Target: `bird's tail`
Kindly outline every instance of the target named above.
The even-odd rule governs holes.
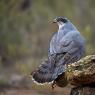
[[[35,82],[40,83],[44,83],[53,81],[52,76],[53,73],[52,70],[53,72],[52,67],[48,60],[44,61],[37,69],[38,70],[35,70],[32,74],[32,78]]]
[[[57,78],[58,76],[59,75],[63,73],[65,71],[66,67],[66,66],[62,64],[65,63],[64,58],[64,56],[62,60],[61,58],[62,58],[63,54],[62,56],[56,55],[58,56],[55,55],[53,56],[52,56],[47,60],[42,63],[37,69],[38,70],[36,70],[32,73],[32,77],[34,81],[36,81],[38,83],[42,83],[51,82]],[[60,59],[61,59],[61,61],[59,61]]]

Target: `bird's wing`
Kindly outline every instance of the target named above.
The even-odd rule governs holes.
[[[61,53],[65,54],[60,58],[62,59],[58,59],[58,61],[56,63],[53,75],[52,74],[52,79],[56,79],[58,76],[59,75],[63,73],[66,69],[65,65],[69,63],[75,62],[76,61],[80,59],[82,55],[82,51],[83,52],[81,49],[83,46],[81,42],[82,38],[81,40],[81,35],[76,33],[74,34],[72,31],[71,33],[67,35],[62,38],[59,44],[59,46],[58,50],[55,51],[57,51],[56,56],[57,56],[56,59],[58,58],[60,53],[63,54]]]
[[[61,53],[64,52],[62,53],[67,52],[70,54],[71,54],[77,51],[78,51],[81,46],[81,35],[78,33],[73,33],[73,31],[72,31],[69,33],[61,39],[58,46],[59,46],[58,50],[56,51],[59,53]]]

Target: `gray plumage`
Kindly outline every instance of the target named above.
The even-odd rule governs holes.
[[[75,27],[67,18],[63,17],[56,17],[58,18],[54,19],[54,22],[58,24],[59,25],[59,29],[58,32],[55,33],[52,38],[50,44],[50,46],[48,54],[48,60],[44,61],[44,63],[39,67],[38,68],[38,69],[34,71],[32,75],[34,80],[38,82],[38,83],[42,83],[49,82],[53,81],[60,75],[66,71],[66,65],[79,60],[83,55],[85,51],[85,43],[84,39],[79,32]]]

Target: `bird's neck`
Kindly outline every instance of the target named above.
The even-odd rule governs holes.
[[[64,26],[67,25],[65,23],[61,23],[60,21],[60,23],[58,22],[59,29],[58,30],[57,37],[57,41],[59,41],[67,32],[62,31],[64,30]]]
[[[61,30],[65,25],[65,23],[59,22],[58,21],[59,30]]]

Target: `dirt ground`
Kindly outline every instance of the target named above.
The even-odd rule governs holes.
[[[0,95],[70,95],[70,87],[69,86],[64,88],[55,87],[53,91],[50,86],[51,85],[48,86],[44,85],[46,86],[42,85],[37,86],[39,85],[34,85],[32,86],[30,87],[32,88],[22,87],[0,87]],[[94,95],[95,93],[95,88],[91,89],[93,88],[89,89],[91,88],[85,88],[84,91],[85,94],[83,95]],[[92,94],[88,93],[90,92],[94,94]]]
[[[6,90],[0,93],[0,95],[41,95],[35,91],[34,91],[30,89],[8,89],[10,90]]]
[[[53,91],[51,90],[50,92],[47,88],[47,90],[37,90],[33,89],[19,88],[11,88],[9,89],[4,89],[0,91],[0,95],[70,95],[68,93],[68,89],[60,89],[58,88],[57,90],[57,88]]]

